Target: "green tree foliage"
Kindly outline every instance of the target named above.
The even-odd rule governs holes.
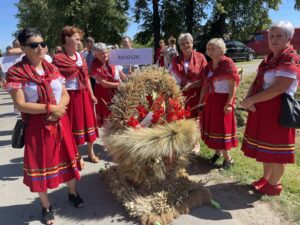
[[[37,28],[42,32],[50,47],[53,47],[59,43],[59,35],[62,29],[66,25],[73,25],[79,27],[85,32],[86,36],[93,36],[98,41],[109,43],[119,43],[128,26],[128,18],[127,14],[129,7],[129,0],[63,0],[65,1],[57,0],[21,0],[16,4],[19,10],[17,16],[20,21],[17,28],[23,28],[28,26]]]
[[[160,37],[166,39],[171,35],[176,37],[183,32],[190,32],[194,37],[198,48],[202,49],[210,38],[215,37],[221,37],[225,39],[237,39],[243,41],[248,40],[253,33],[265,29],[271,22],[268,16],[269,9],[273,9],[277,10],[281,0],[161,0],[159,1],[160,33]],[[140,23],[139,31],[136,36],[136,40],[140,43],[144,44],[154,39],[154,30],[153,23],[155,15],[153,9],[153,1],[147,0],[139,0],[135,2],[134,10],[135,22]]]

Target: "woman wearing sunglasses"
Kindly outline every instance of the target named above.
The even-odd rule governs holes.
[[[89,78],[87,65],[85,61],[78,52],[78,47],[84,34],[79,28],[69,26],[65,26],[61,34],[61,43],[63,46],[63,52],[56,54],[53,60],[53,64],[57,66],[61,73],[66,79],[66,87],[70,96],[70,103],[68,107],[67,114],[69,118],[74,137],[77,145],[83,145],[86,141],[88,144],[88,154],[91,161],[95,163],[99,162],[99,158],[95,154],[93,148],[93,144],[98,136],[98,131],[94,109],[93,103],[96,104],[97,100],[94,95],[91,86]]]
[[[69,96],[65,88],[64,79],[60,74],[57,68],[43,59],[45,54],[45,50],[46,44],[43,40],[41,33],[34,29],[30,28],[25,28],[19,33],[18,37],[23,51],[25,55],[20,62],[10,68],[7,74],[7,84],[6,88],[10,92],[15,105],[22,114],[22,118],[26,123],[25,129],[24,174],[23,183],[29,187],[32,192],[38,192],[41,201],[43,221],[50,225],[54,222],[54,217],[50,201],[48,200],[47,190],[58,187],[60,183],[66,182],[69,190],[69,199],[74,203],[76,207],[83,207],[83,202],[76,190],[75,181],[80,179],[79,170],[79,159],[76,145],[74,140],[66,113],[67,106],[69,102]]]

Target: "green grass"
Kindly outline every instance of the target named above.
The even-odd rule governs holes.
[[[296,163],[292,165],[288,164],[286,167],[286,170],[282,179],[284,190],[280,197],[266,197],[262,198],[262,201],[266,201],[273,205],[278,211],[281,215],[289,221],[299,224],[300,222],[300,154],[299,150],[300,146],[300,135],[298,132],[296,140],[296,159],[297,159]],[[253,159],[244,156],[239,147],[231,151],[231,154],[235,162],[235,164],[230,170],[225,172],[225,176],[234,176],[239,182],[244,184],[248,184],[262,176],[262,163],[258,163]],[[242,81],[237,91],[237,106],[239,103],[246,94],[254,78],[254,74],[249,76]],[[247,115],[247,113],[243,111],[236,110],[236,114],[238,122],[238,133],[239,143],[241,143],[243,138],[244,126]],[[215,153],[210,150],[201,142],[201,155],[206,158],[210,158]]]

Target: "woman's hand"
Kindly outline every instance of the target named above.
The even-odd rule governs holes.
[[[93,103],[95,104],[99,103],[98,102],[97,98],[93,95],[91,97]]]
[[[254,104],[254,103],[251,98],[251,97],[247,98],[246,98],[240,103],[243,108],[248,109],[252,108],[253,110],[253,106],[255,109]]]
[[[67,107],[63,105],[59,104],[57,105],[50,105],[50,111],[55,117],[59,118],[63,116],[66,112]]]
[[[191,82],[188,83],[180,90],[185,91],[186,91],[193,88],[201,86],[200,85],[200,81],[198,80],[199,81]]]
[[[49,117],[48,115],[47,121],[56,122],[58,119],[59,118],[54,115],[52,113]]]
[[[233,107],[233,105],[231,104],[225,104],[224,109],[224,113],[227,114],[232,111]]]

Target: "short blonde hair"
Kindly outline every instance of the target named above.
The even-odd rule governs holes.
[[[182,42],[186,40],[188,40],[192,42],[193,44],[193,38],[191,34],[189,33],[181,33],[178,38],[178,43],[180,46]]]
[[[225,54],[227,49],[226,50],[226,45],[222,38],[215,38],[211,39],[207,42],[206,47],[207,49],[208,45],[210,45],[211,44],[216,46],[220,48],[223,54]]]

